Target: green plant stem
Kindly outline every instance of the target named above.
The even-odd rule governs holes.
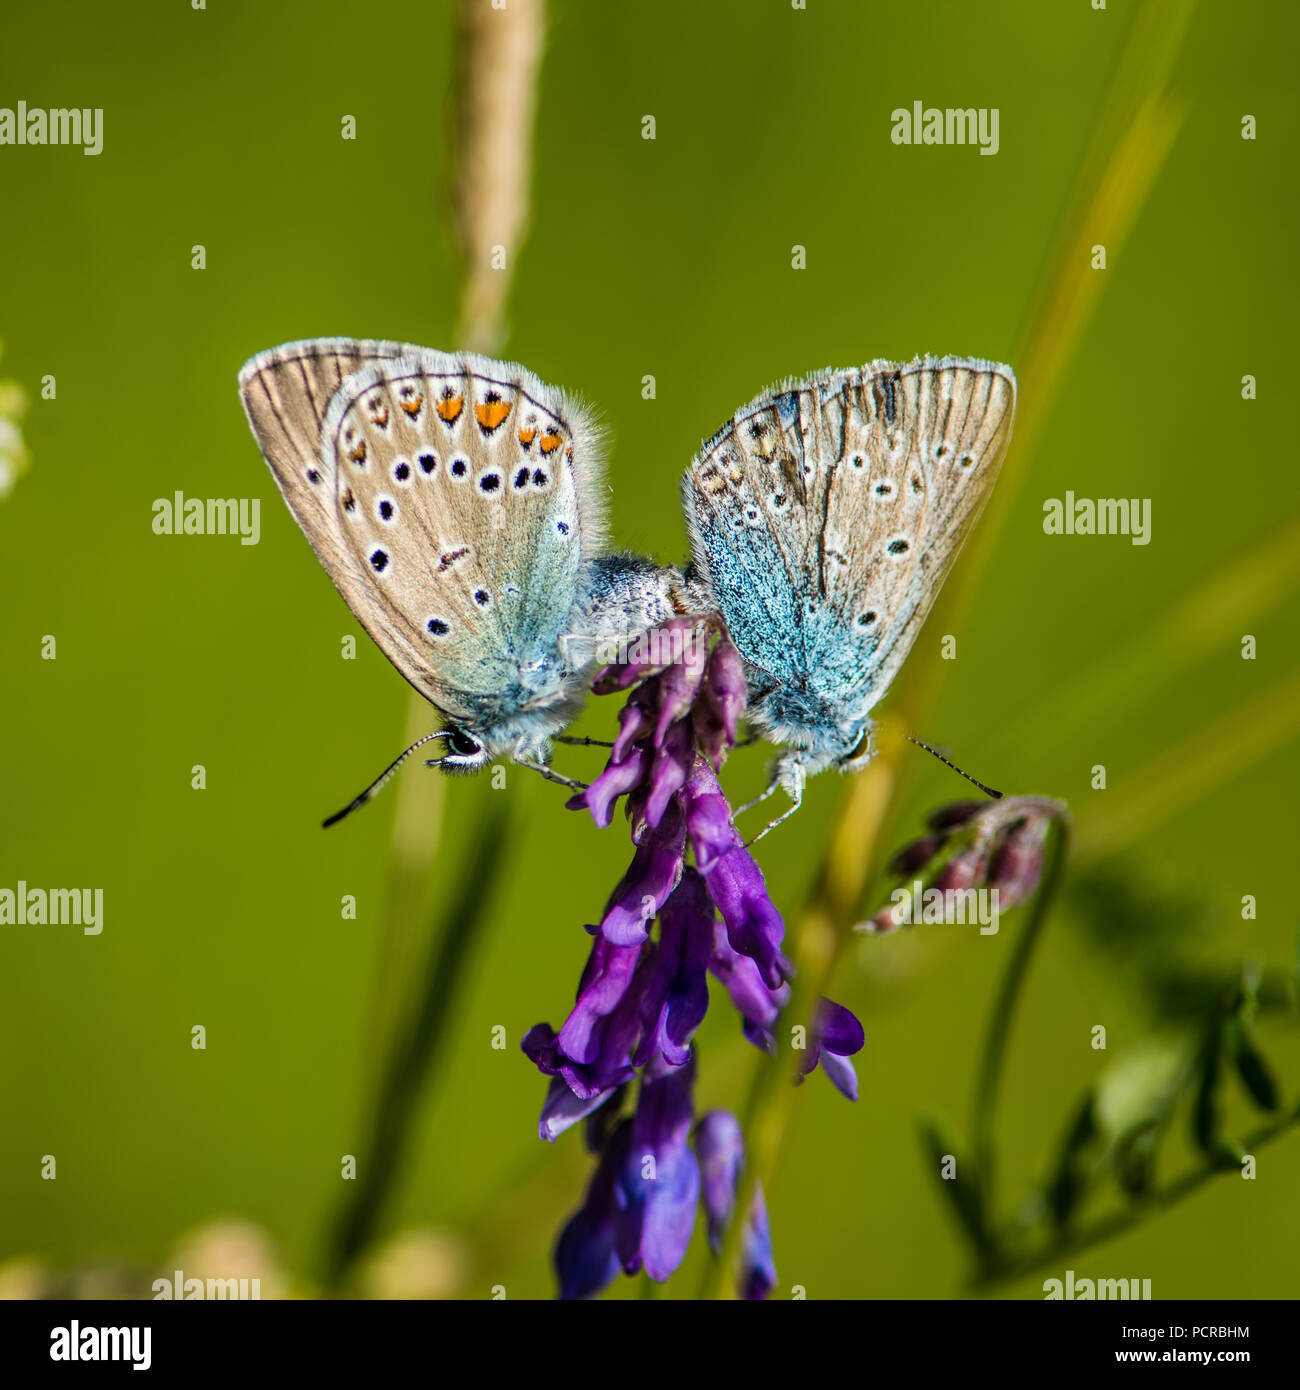
[[[1068,858],[1070,831],[1068,823],[1059,819],[1050,833],[1043,875],[1031,907],[1029,917],[1017,938],[991,1010],[989,1025],[977,1074],[972,1115],[972,1159],[978,1188],[982,1230],[992,1233],[995,1203],[993,1138],[998,1097],[1012,1023],[1033,956],[1064,879],[1064,868]]]
[[[1203,797],[1300,734],[1300,673],[1298,669],[1162,753],[1079,813],[1076,863],[1088,867],[1147,835],[1171,815]]]
[[[1051,749],[1077,745],[1087,734],[1088,720],[1100,709],[1119,710],[1134,704],[1136,691],[1147,701],[1168,696],[1163,693],[1178,684],[1198,662],[1233,649],[1257,621],[1288,600],[1300,584],[1300,517],[1293,516],[1255,547],[1223,564],[1148,626],[1086,668],[1071,674],[1068,685],[1007,718],[1005,727],[1018,746],[1032,747],[1043,759]]]
[[[383,1078],[369,1148],[360,1163],[356,1183],[340,1217],[328,1256],[326,1279],[330,1289],[339,1289],[353,1260],[370,1244],[386,1199],[400,1170],[416,1107],[421,1098],[425,1080],[454,1013],[454,1001],[463,977],[477,929],[492,901],[503,847],[508,841],[508,800],[502,796],[489,799],[489,810],[475,836],[475,857],[460,877],[460,890],[430,948],[423,995],[406,1031],[395,1044]]]
[[[1076,1231],[1069,1231],[1036,1252],[1010,1259],[994,1259],[980,1268],[972,1281],[972,1287],[982,1291],[1053,1266],[1056,1262],[1128,1231],[1146,1219],[1153,1211],[1166,1209],[1195,1193],[1213,1179],[1235,1170],[1211,1163],[1190,1171],[1164,1188],[1149,1194],[1132,1207]],[[1300,1123],[1300,1106],[1250,1133],[1242,1142],[1243,1150],[1250,1154],[1278,1138]]]
[[[432,866],[442,819],[442,779],[406,777],[400,786],[387,877],[386,913],[370,1039],[372,1052],[368,1090],[376,1095],[368,1153],[327,1255],[327,1282],[335,1289],[344,1282],[349,1265],[368,1245],[397,1174],[423,1079],[434,1065],[469,956],[469,946],[495,883],[500,845],[504,844],[505,809],[495,798],[475,838],[476,864],[460,881],[462,894],[429,949],[423,990],[405,1010],[406,982],[417,966],[423,934],[434,913]],[[458,0],[454,15],[457,65],[454,100],[455,134],[451,206],[462,262],[455,346],[494,354],[506,335],[505,311],[528,218],[533,128],[545,26],[545,0],[512,0],[508,9],[496,9],[476,0]],[[412,695],[408,715],[409,742],[427,730],[428,708],[422,697]],[[506,246],[508,271],[494,265],[497,244]]]

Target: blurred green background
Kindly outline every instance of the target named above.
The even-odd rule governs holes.
[[[318,828],[401,747],[408,689],[352,621],[279,499],[243,420],[234,378],[245,357],[287,339],[340,333],[451,346],[459,274],[448,212],[452,22],[446,3],[176,4],[9,8],[0,55],[0,105],[104,107],[104,152],[0,146],[0,374],[25,386],[31,469],[0,504],[1,885],[102,886],[105,928],[0,927],[0,1259],[166,1271],[184,1233],[228,1217],[260,1227],[290,1288],[310,1290],[344,1192],[340,1156],[365,1153],[376,1017],[402,1005],[376,993],[394,795],[331,832]],[[618,545],[681,560],[677,478],[701,439],[773,378],[826,366],[949,351],[1011,361],[1025,384],[1033,364],[1016,359],[1129,23],[1130,4],[1016,0],[918,5],[670,0],[649,7],[554,0],[540,85],[531,235],[518,258],[507,355],[595,402],[611,432],[611,506]],[[1194,959],[1291,964],[1300,746],[1280,735],[1201,788],[1195,759],[1259,721],[1241,708],[1288,677],[1300,628],[1290,587],[1251,598],[1258,659],[1243,662],[1236,631],[1179,669],[1140,660],[1167,614],[1277,538],[1297,506],[1287,381],[1297,213],[1296,10],[1278,3],[1200,6],[1171,79],[1186,118],[1053,400],[920,730],[997,787],[1065,797],[1097,830],[1167,749],[1190,780],[1106,861],[1145,892],[1202,905]],[[549,1243],[589,1175],[577,1132],[548,1147],[535,1134],[544,1085],[517,1047],[529,1025],[567,1012],[597,914],[628,859],[626,834],[560,811],[561,790],[517,771],[508,777],[512,839],[382,1233],[436,1231],[392,1289],[550,1296]],[[855,1107],[816,1076],[805,1088],[769,1200],[781,1297],[949,1297],[963,1290],[965,1251],[916,1143],[922,1112],[965,1121],[975,1055],[1017,918],[993,938],[946,926],[853,943],[835,989],[867,1025]],[[998,1290],[1032,1299],[1050,1274],[1151,1278],[1155,1297],[1284,1297],[1300,1292],[1295,1134],[1262,1151],[1256,1181],[1226,1177],[1118,1239]],[[1099,957],[1068,906],[1054,920],[1017,1021],[1001,1119],[1000,1178],[1007,1202],[1042,1173],[1078,1097],[1104,1065],[1087,1032],[1104,1022],[1115,1053],[1145,1037],[1148,1017],[1120,959]],[[828,775],[759,854],[776,904],[794,915],[844,787]],[[1152,543],[1043,535],[1042,503],[1065,493],[1152,498]],[[262,541],[153,535],[152,502],[175,492],[262,499]],[[1000,109],[1000,151],[891,145],[891,110],[915,102]],[[700,1107],[742,1105],[753,1064],[727,1000],[718,996],[701,1036]],[[492,790],[483,777],[449,784],[436,866],[439,900],[452,900]],[[899,843],[964,785],[917,751],[890,836]],[[736,753],[724,779],[737,804],[762,784],[765,752]],[[1300,1048],[1282,1028],[1265,1039],[1293,1100]],[[692,1294],[705,1256],[700,1234],[671,1294]],[[612,728],[614,702],[592,702],[581,729]],[[557,765],[594,773],[596,754],[572,749]]]

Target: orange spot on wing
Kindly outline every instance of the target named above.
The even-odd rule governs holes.
[[[453,423],[459,416],[463,407],[463,396],[458,396],[444,398],[438,402],[436,408],[438,414],[443,421],[449,424]]]
[[[355,463],[362,463],[366,460],[367,448],[365,442],[361,441],[348,452],[348,458]]]
[[[540,442],[540,449],[543,454],[549,454],[559,447],[562,442],[562,435],[552,432],[543,435]]]
[[[479,425],[486,431],[492,431],[499,427],[508,415],[511,407],[509,403],[501,400],[489,400],[477,405],[476,410],[476,415]]]
[[[536,428],[521,429],[518,435],[520,444],[526,448],[530,446],[536,435]]]
[[[423,396],[418,394],[409,400],[405,399],[401,401],[401,405],[404,411],[412,418],[417,417],[423,405]]]

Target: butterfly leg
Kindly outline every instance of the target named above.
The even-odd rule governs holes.
[[[747,849],[762,839],[801,808],[803,790],[802,779],[793,787],[787,788],[792,798],[792,804],[780,815],[774,819],[761,831],[745,844]]]
[[[749,805],[755,805],[764,800],[779,788],[785,790],[792,803],[788,809],[772,821],[747,843],[746,847],[752,846],[800,809],[807,773],[805,765],[798,757],[787,754],[778,760],[773,781],[760,797]]]
[[[593,746],[605,748],[614,748],[613,742],[586,737],[581,737],[558,735],[553,735],[553,742],[574,746]]]
[[[781,784],[779,777],[775,777],[764,791],[750,801],[736,808],[733,813],[733,817],[738,815],[762,803],[778,790]]]
[[[527,760],[517,756],[514,761],[520,766],[536,772],[543,776],[548,781],[579,791],[586,790],[589,784],[569,778],[557,772],[546,764]]]

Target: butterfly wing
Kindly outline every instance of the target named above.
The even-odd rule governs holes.
[[[704,447],[686,475],[684,498],[695,563],[737,646],[758,674],[758,688],[800,690],[843,722],[865,714],[893,680],[990,491],[1008,440],[1014,412],[1015,381],[1010,369],[975,358],[922,359],[903,365],[881,362],[789,383],[747,405]]]
[[[448,715],[481,728],[511,721],[522,708],[562,699],[564,678],[558,645],[574,605],[580,564],[600,547],[595,439],[589,420],[573,402],[520,366],[401,344],[319,339],[278,348],[252,359],[241,372],[241,389],[250,424],[290,509],[357,619],[409,682]]]
[[[860,703],[855,713],[863,714],[884,695],[909,652],[992,489],[1010,438],[1014,417],[1016,384],[1012,369],[976,358],[923,359],[905,366],[877,362],[842,383],[837,405],[828,407],[833,428],[843,421],[845,460],[833,473],[827,493],[821,575],[830,618],[825,627],[831,638],[817,654],[832,681],[851,683]],[[852,654],[832,660],[846,645]]]

